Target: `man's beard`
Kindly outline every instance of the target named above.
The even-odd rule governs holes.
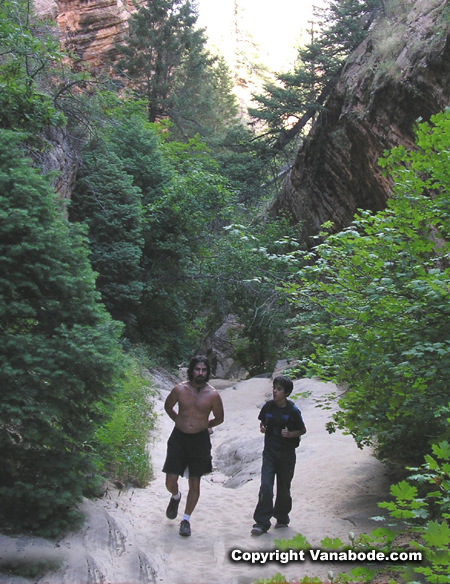
[[[200,375],[195,377],[195,382],[198,384],[202,384],[206,382],[206,378]]]

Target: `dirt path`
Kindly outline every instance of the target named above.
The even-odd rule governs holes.
[[[168,392],[162,390],[157,405],[160,416],[151,451],[155,476],[148,488],[123,491],[111,490],[100,502],[85,501],[84,508],[88,519],[81,533],[68,535],[54,547],[51,543],[34,540],[28,551],[42,557],[62,554],[64,565],[59,571],[34,580],[40,584],[133,584],[150,582],[168,584],[248,584],[259,578],[268,578],[279,572],[291,579],[307,575],[325,577],[329,569],[342,572],[342,566],[308,562],[274,563],[255,565],[230,561],[229,550],[269,551],[274,549],[273,540],[282,537],[288,539],[301,532],[315,548],[324,536],[339,537],[346,541],[351,530],[356,534],[369,531],[379,525],[367,518],[380,514],[375,502],[386,498],[390,482],[384,467],[366,450],[358,450],[351,437],[336,433],[329,436],[324,427],[331,413],[315,407],[315,400],[335,389],[333,385],[311,380],[296,380],[294,393],[310,392],[309,397],[297,400],[308,429],[298,450],[296,472],[292,486],[294,505],[289,528],[282,531],[271,530],[260,538],[251,537],[252,515],[257,499],[263,439],[257,419],[258,411],[271,392],[271,380],[256,378],[220,390],[225,408],[225,421],[212,435],[214,472],[203,479],[200,501],[191,518],[192,536],[184,539],[178,535],[179,519],[170,522],[164,515],[168,499],[161,470],[165,456],[167,438],[172,428],[172,421],[163,413],[163,401]],[[18,549],[18,541],[4,539],[0,543],[5,554]],[[0,583],[19,584],[20,580],[0,576]],[[180,487],[185,501],[187,481],[181,478]],[[22,539],[22,548],[27,550],[26,540]]]

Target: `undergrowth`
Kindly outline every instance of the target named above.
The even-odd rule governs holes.
[[[148,451],[149,433],[154,426],[156,418],[153,399],[156,391],[140,374],[137,370],[132,370],[126,377],[121,389],[115,396],[113,403],[111,404],[112,414],[108,422],[98,430],[96,434],[97,450],[99,454],[99,461],[101,469],[106,476],[128,483],[132,483],[138,487],[145,487],[148,483],[152,476],[152,467]]]

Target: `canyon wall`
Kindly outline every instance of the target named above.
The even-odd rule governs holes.
[[[318,233],[324,221],[332,221],[336,231],[349,224],[358,208],[380,210],[385,206],[391,185],[378,166],[378,160],[384,151],[401,144],[410,149],[414,141],[414,125],[419,118],[426,120],[450,104],[450,8],[447,0],[407,0],[403,2],[384,2],[388,14],[380,18],[369,36],[348,59],[336,86],[327,103],[326,111],[319,116],[296,156],[292,168],[270,210],[273,216],[284,210],[290,213],[294,222],[302,222],[304,240]],[[126,22],[134,7],[132,0],[34,0],[39,14],[57,21],[63,47],[72,51],[76,62],[89,65],[93,72],[104,67],[116,56],[115,42],[121,40],[126,29]]]
[[[378,22],[370,35],[350,57],[326,106],[326,111],[320,115],[308,137],[299,149],[291,170],[270,211],[275,215],[281,211],[290,212],[294,222],[301,222],[303,227],[303,239],[311,245],[313,241],[310,237],[316,235],[325,221],[332,221],[337,231],[350,224],[357,209],[380,210],[385,207],[391,185],[377,164],[384,151],[401,144],[410,149],[414,144],[414,125],[418,119],[429,120],[430,116],[450,105],[450,12],[447,0],[423,0],[403,3],[396,14],[388,14]]]

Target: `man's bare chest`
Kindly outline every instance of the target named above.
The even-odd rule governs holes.
[[[180,396],[179,401],[180,411],[187,411],[210,412],[212,407],[212,399],[209,393],[202,394],[202,393],[195,390],[191,391],[190,390],[185,392]]]

